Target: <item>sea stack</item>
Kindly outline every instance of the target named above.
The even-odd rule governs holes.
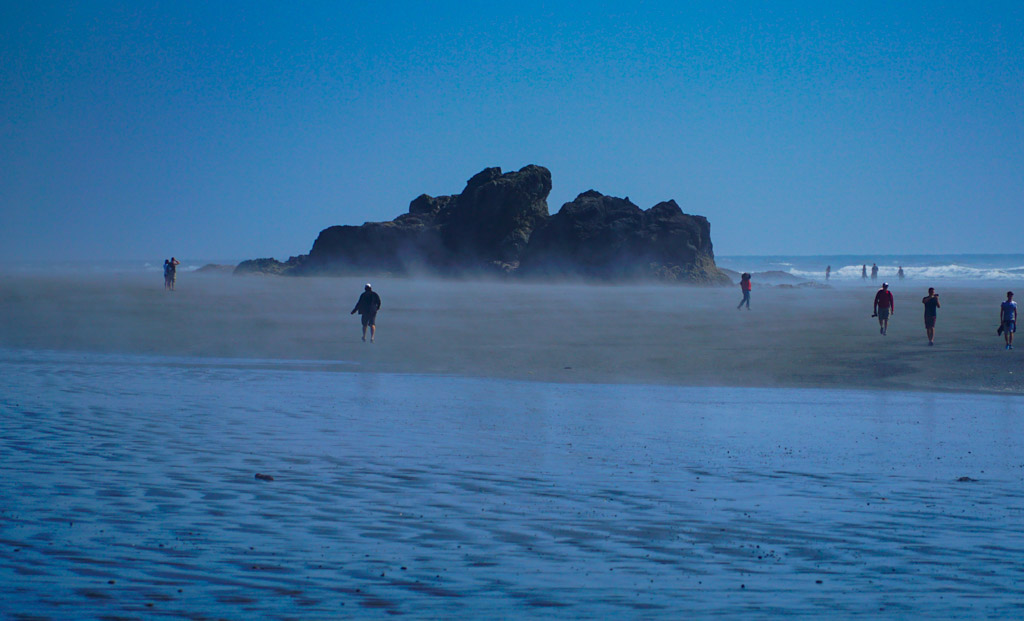
[[[245,261],[235,269],[235,274],[333,275],[377,273],[464,276],[495,274],[523,276],[617,280],[653,279],[702,284],[730,284],[729,278],[715,266],[708,219],[685,214],[674,201],[665,201],[645,211],[626,199],[605,196],[593,190],[583,193],[551,217],[546,201],[552,186],[550,170],[533,164],[515,172],[502,173],[501,168],[487,168],[470,178],[461,194],[434,197],[423,194],[412,201],[407,212],[388,222],[369,222],[359,226],[332,226],[320,232],[309,254],[290,258],[286,263],[267,258]]]

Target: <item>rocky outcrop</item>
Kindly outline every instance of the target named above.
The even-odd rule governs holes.
[[[503,175],[500,168],[488,168],[473,176],[460,195],[433,197],[424,194],[411,201],[408,212],[389,222],[375,222],[357,226],[333,226],[321,231],[308,256],[295,264],[294,273],[350,273],[372,271],[400,273],[431,272],[460,274],[514,269],[536,225],[548,217],[547,197],[551,189],[551,174],[546,168],[533,165]]]
[[[660,203],[645,212],[627,199],[609,197],[593,191],[583,193],[553,216],[548,215],[547,197],[551,189],[551,174],[546,168],[532,165],[504,175],[499,168],[488,168],[473,176],[459,195],[432,197],[424,194],[411,201],[408,212],[388,222],[372,222],[357,226],[332,226],[320,232],[309,254],[290,258],[286,263],[267,258],[243,262],[235,270],[235,274],[260,273],[297,275],[374,273],[429,273],[453,275],[496,273],[612,279],[645,278],[713,284],[729,284],[729,279],[715,267],[707,218],[685,215],[674,201]]]
[[[525,275],[554,276],[578,276],[601,279],[631,279],[640,278],[715,284],[730,284],[730,279],[715,266],[710,235],[710,224],[706,218],[684,214],[675,201],[662,202],[645,211],[625,198],[614,198],[591,190],[581,194],[536,230],[521,263],[520,272]]]

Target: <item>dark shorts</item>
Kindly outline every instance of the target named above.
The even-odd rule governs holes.
[[[362,313],[361,318],[362,326],[375,326],[375,322],[376,312],[372,313]]]
[[[935,325],[937,316],[933,315],[924,316],[925,328],[933,328]]]
[[[1010,333],[1015,333],[1016,329],[1016,325],[1015,321],[1005,321],[1002,323],[1003,331]]]
[[[886,307],[881,307],[877,309],[877,315],[880,320],[885,320],[889,318],[890,313],[890,309],[887,305]]]

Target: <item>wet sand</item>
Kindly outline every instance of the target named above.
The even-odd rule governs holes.
[[[348,315],[365,281],[327,278],[294,279],[182,274],[177,293],[164,293],[158,275],[62,277],[0,274],[0,347],[219,357],[287,359],[349,364],[360,371],[439,374],[576,383],[652,383],[682,385],[766,386],[958,391],[1024,394],[1024,348],[1008,353],[996,333],[999,306],[1009,285],[1000,283],[945,289],[938,283],[941,299],[935,347],[927,347],[921,301],[930,283],[893,283],[896,306],[887,337],[880,336],[877,322],[870,317],[875,286],[858,284],[828,289],[800,289],[754,286],[752,311],[736,311],[739,288],[692,288],[673,286],[606,286],[374,279],[383,300],[377,344],[362,344],[358,317]]]
[[[347,372],[350,365],[262,360],[225,360],[0,350],[0,584],[0,617],[16,619],[153,618],[491,618],[1013,618],[1021,613],[1024,405],[1020,397],[897,392],[574,384]]]

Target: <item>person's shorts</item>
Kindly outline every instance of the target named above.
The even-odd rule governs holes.
[[[881,320],[889,319],[890,309],[887,307],[884,308],[879,308],[877,311],[878,318]]]
[[[1016,321],[1004,321],[1002,324],[1003,330],[1004,332],[1013,333],[1016,331]]]
[[[925,328],[934,328],[936,322],[937,316],[933,315],[926,315],[924,318]]]
[[[365,313],[361,315],[362,326],[375,326],[375,322],[376,312],[372,313]]]

